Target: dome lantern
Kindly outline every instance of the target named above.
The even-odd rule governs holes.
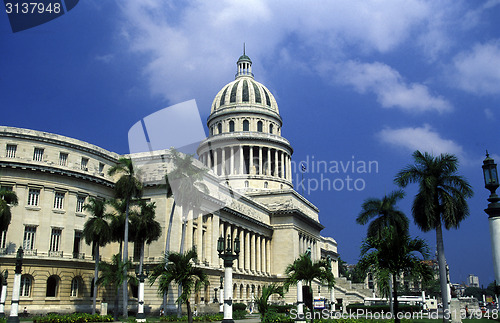
[[[235,78],[237,78],[241,76],[249,76],[253,78],[253,74],[251,68],[252,62],[250,58],[245,54],[245,44],[243,50],[243,55],[238,59],[237,64],[237,72]]]

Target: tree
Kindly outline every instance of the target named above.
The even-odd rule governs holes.
[[[402,190],[392,192],[381,199],[373,198],[366,199],[362,205],[362,210],[358,216],[356,222],[363,225],[367,224],[370,219],[373,219],[368,226],[367,237],[380,238],[382,231],[386,228],[392,226],[399,232],[404,234],[408,231],[409,225],[408,219],[404,213],[397,209],[395,205],[397,201],[401,200],[405,194]],[[384,296],[387,293],[390,299],[391,309],[391,313],[393,313],[391,288],[396,288],[392,284],[392,278],[388,274],[388,286],[384,283],[380,282],[379,289]]]
[[[283,297],[284,293],[283,286],[280,286],[274,283],[271,284],[263,287],[262,291],[261,296],[255,299],[255,301],[256,305],[261,317],[261,321],[265,322],[265,317],[267,312],[269,308],[268,301],[271,295],[273,294],[277,294]]]
[[[197,260],[197,253],[195,249],[191,249],[184,253],[170,252],[168,254],[160,264],[154,267],[150,276],[150,282],[152,286],[158,279],[158,291],[160,295],[162,295],[167,292],[170,284],[174,282],[181,286],[182,286],[182,292],[177,301],[180,304],[186,303],[188,315],[188,322],[192,323],[193,321],[192,313],[190,303],[190,299],[191,293],[199,291],[201,287],[209,284],[208,278],[201,268],[194,266],[194,264]]]
[[[91,213],[91,217],[84,224],[83,234],[85,241],[88,245],[92,244],[93,246],[95,261],[94,282],[92,314],[95,314],[96,308],[97,286],[96,282],[99,271],[99,248],[104,246],[111,241],[111,228],[108,220],[113,216],[105,211],[107,202],[104,199],[90,198],[89,203],[85,204],[83,208]]]
[[[144,243],[150,244],[154,241],[158,240],[161,235],[161,226],[159,222],[155,220],[155,211],[156,207],[155,202],[148,203],[142,200],[138,203],[140,210],[139,212],[133,212],[131,215],[131,220],[133,241],[140,244],[141,252],[140,250],[139,272],[142,273],[144,257]]]
[[[288,265],[285,270],[286,277],[283,286],[287,291],[291,285],[295,285],[300,281],[305,282],[310,292],[312,292],[311,286],[313,280],[317,280],[323,285],[327,285],[329,289],[333,288],[335,283],[335,279],[331,269],[330,262],[325,259],[321,259],[314,262],[311,260],[310,253],[305,253],[300,255],[293,263]],[[310,311],[314,311],[312,307]]]
[[[135,198],[139,198],[142,194],[142,183],[137,179],[132,159],[123,157],[118,160],[118,163],[111,167],[108,172],[111,177],[118,173],[122,173],[122,175],[115,184],[115,197],[125,200],[126,209],[125,214],[125,223],[123,245],[123,262],[127,262],[128,258],[129,226],[129,214],[131,201]],[[124,278],[123,287],[123,314],[126,319],[128,316],[128,291],[126,279],[127,274],[124,270],[123,274]]]
[[[18,205],[18,198],[15,192],[1,187],[0,192],[0,232],[7,230],[10,224],[12,215],[11,214],[11,207]]]
[[[407,232],[409,225],[408,219],[404,213],[396,208],[395,204],[404,197],[405,193],[401,190],[394,191],[380,199],[374,198],[367,198],[362,205],[362,210],[356,220],[357,223],[363,225],[367,224],[369,220],[373,219],[368,226],[367,237],[372,237],[379,238],[382,230],[390,226],[394,226],[398,232]]]
[[[188,214],[190,209],[197,214],[203,198],[203,193],[208,193],[208,188],[204,183],[200,182],[207,171],[194,165],[194,160],[192,155],[186,155],[182,156],[176,149],[172,148],[171,150],[173,166],[173,170],[165,176],[167,192],[167,198],[170,194],[174,194],[174,202],[171,213],[167,235],[165,252],[166,256],[170,248],[171,230],[173,222],[173,217],[176,205],[181,205],[182,209],[182,225],[181,232],[180,253],[182,254],[184,250],[184,246],[186,231],[186,224],[188,220]],[[182,286],[178,285],[178,294],[180,298]],[[178,309],[178,316],[181,316],[181,308],[179,304]],[[164,295],[164,302],[166,299],[166,295]]]
[[[392,274],[393,288],[394,313],[396,322],[400,321],[397,316],[398,310],[398,285],[397,277],[399,277],[404,273],[408,274],[414,277],[418,277],[424,281],[426,281],[432,278],[432,272],[429,266],[423,262],[418,256],[419,255],[425,259],[429,254],[428,246],[423,239],[411,239],[407,233],[400,233],[393,227],[388,227],[382,231],[379,238],[373,237],[369,237],[362,243],[361,252],[362,257],[359,264],[362,268],[366,269],[370,268],[377,282],[383,285],[387,282],[388,274]]]
[[[129,280],[130,281],[136,281],[136,278],[133,276],[128,274],[128,270],[133,266],[129,261],[123,262],[119,254],[117,254],[112,257],[112,263],[104,262],[100,262],[101,274],[97,281],[97,285],[102,285],[111,287],[115,294],[114,313],[114,320],[117,321],[118,317],[118,312],[119,288],[123,283],[127,284]],[[127,276],[123,277],[122,273],[127,271]]]
[[[441,294],[443,301],[443,310],[449,310],[449,298],[447,286],[447,274],[442,229],[443,224],[445,229],[458,228],[461,221],[469,215],[469,209],[466,199],[472,197],[473,191],[467,180],[461,176],[457,175],[458,165],[458,159],[453,155],[445,154],[435,157],[427,153],[422,153],[418,150],[413,153],[414,164],[407,166],[396,175],[395,181],[399,186],[404,187],[411,183],[419,183],[419,190],[413,202],[412,211],[414,221],[421,230],[425,232],[432,230],[436,230],[436,236]]]

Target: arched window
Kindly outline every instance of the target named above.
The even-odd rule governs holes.
[[[234,121],[231,120],[229,123],[229,132],[234,132],[235,130],[235,125]]]
[[[214,129],[213,125],[210,129],[210,135],[213,136],[214,134]]]
[[[246,180],[244,184],[247,189],[249,186],[249,182],[247,181]]]
[[[138,284],[134,281],[130,281],[129,286],[130,286],[130,290],[133,298],[138,298]]]
[[[270,124],[269,127],[269,133],[271,133],[272,135],[273,131],[273,124]]]
[[[21,277],[20,296],[25,297],[29,297],[31,296],[32,278],[30,275],[22,275]]]
[[[268,188],[268,182],[266,182],[268,181],[264,182],[264,188]]]
[[[262,121],[258,121],[257,126],[257,130],[258,132],[262,132],[263,130],[263,125]]]
[[[71,286],[71,292],[70,296],[73,297],[78,297],[79,295],[79,291],[81,287],[82,283],[81,284],[82,280],[80,277],[75,277],[72,279]]]
[[[95,278],[92,278],[90,292],[90,297],[93,298],[94,294],[94,286]]]
[[[47,280],[46,293],[46,297],[55,297],[57,296],[57,292],[59,279],[56,275],[51,275]]]
[[[218,134],[221,134],[222,132],[222,125],[220,122],[217,126]]]
[[[243,123],[243,131],[249,131],[249,122],[248,120],[244,120]]]

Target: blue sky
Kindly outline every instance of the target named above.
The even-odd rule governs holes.
[[[266,85],[276,97],[284,123],[282,133],[294,147],[293,161],[298,162],[308,158],[333,164],[376,162],[377,168],[365,173],[356,168],[338,172],[311,172],[304,175],[310,190],[305,196],[320,208],[320,220],[326,227],[322,234],[337,239],[341,256],[350,263],[356,263],[366,228],[355,223],[362,202],[369,197],[381,197],[395,189],[393,175],[412,161],[411,154],[417,149],[437,154],[445,152],[457,155],[460,161],[460,171],[472,184],[475,195],[469,202],[471,214],[458,229],[444,232],[445,248],[453,282],[464,282],[468,274],[477,274],[485,286],[494,279],[487,215],[483,211],[488,193],[484,188],[481,166],[486,148],[500,161],[499,129],[500,67],[500,1],[416,1],[275,1],[189,1],[180,5],[173,1],[108,1],[86,0],[79,3],[73,10],[50,22],[22,32],[12,33],[5,12],[0,15],[0,105],[2,109],[0,124],[46,131],[80,139],[119,153],[128,153],[127,132],[131,126],[145,116],[173,104],[195,99],[203,121],[207,119],[214,95],[235,77],[237,58],[241,55],[243,42],[252,61],[256,80]],[[410,186],[400,207],[411,219],[411,203],[417,188]],[[412,224],[411,233],[427,239],[431,249],[435,249],[435,233],[422,233]],[[356,186],[349,191],[347,175]],[[311,189],[323,180],[323,189]]]

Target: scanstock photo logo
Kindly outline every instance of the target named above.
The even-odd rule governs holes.
[[[306,156],[305,160],[297,162],[292,161],[292,169],[295,174],[294,185],[295,189],[308,195],[313,192],[318,191],[363,191],[366,187],[366,176],[370,174],[377,174],[379,171],[379,163],[375,160],[359,160],[353,154],[350,159],[342,160],[317,160],[313,154],[312,156]]]

